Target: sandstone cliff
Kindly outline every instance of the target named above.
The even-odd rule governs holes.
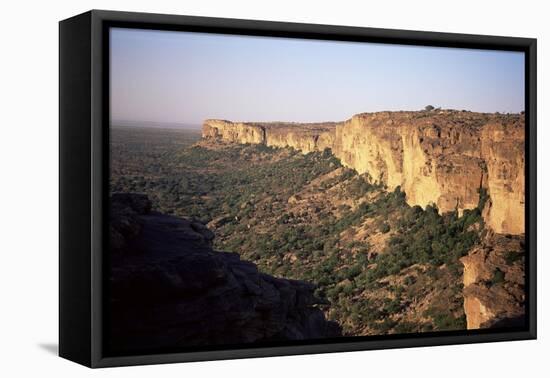
[[[275,147],[292,147],[306,153],[330,148],[346,167],[350,167],[361,173],[368,173],[373,181],[384,184],[391,190],[400,186],[406,194],[407,204],[424,206],[434,203],[441,212],[475,208],[479,203],[480,189],[486,189],[491,199],[483,214],[487,225],[497,233],[510,234],[524,234],[524,115],[505,115],[452,111],[417,112],[387,112],[358,114],[343,122],[311,124],[281,123],[236,123],[220,120],[205,120],[203,127],[203,137],[219,139],[227,142],[263,144]]]
[[[467,329],[474,329],[492,327],[517,326],[523,326],[525,311],[524,304],[525,300],[524,253],[523,236],[507,237],[496,234],[490,234],[484,240],[481,246],[476,247],[460,260],[464,266],[463,282],[464,286],[464,310],[467,317]]]
[[[182,347],[287,340],[313,339],[340,335],[340,328],[336,323],[325,320],[323,313],[316,305],[320,302],[313,294],[315,288],[306,282],[276,278],[259,272],[255,264],[240,259],[238,254],[213,251],[211,246],[214,234],[199,222],[151,212],[151,204],[145,195],[127,194],[113,194],[111,201],[111,265],[109,281],[110,316],[108,320],[110,347],[114,353],[169,347]]]

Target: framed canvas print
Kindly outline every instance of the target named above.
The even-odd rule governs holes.
[[[529,339],[536,338],[536,40],[532,39],[101,11],[92,11],[60,22],[60,356],[94,367]]]

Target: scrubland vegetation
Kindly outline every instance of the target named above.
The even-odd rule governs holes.
[[[481,210],[487,194],[480,193],[480,208],[465,211],[460,218],[456,212],[440,215],[434,205],[425,208],[407,206],[405,193],[398,188],[392,191],[370,182],[368,175],[362,175],[342,166],[329,150],[304,155],[291,149],[274,149],[259,145],[220,145],[194,144],[201,136],[197,133],[170,130],[124,129],[114,128],[112,134],[111,192],[144,192],[152,199],[154,209],[166,213],[198,219],[216,233],[215,246],[217,250],[237,252],[244,259],[252,261],[264,272],[282,277],[308,281],[317,285],[317,295],[325,300],[324,310],[329,318],[338,321],[348,335],[361,335],[459,329],[465,329],[465,319],[462,307],[462,268],[459,259],[478,243],[483,232]]]

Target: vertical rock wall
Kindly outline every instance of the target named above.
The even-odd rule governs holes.
[[[491,199],[483,214],[487,225],[497,233],[510,234],[524,234],[525,156],[524,116],[520,115],[499,115],[452,111],[436,112],[387,112],[359,114],[344,122],[320,124],[248,123],[236,123],[218,120],[206,120],[203,126],[203,138],[214,138],[236,143],[254,143],[277,147],[292,147],[306,153],[330,148],[343,164],[356,170],[360,173],[368,173],[372,181],[384,184],[390,191],[400,186],[406,194],[407,204],[424,206],[435,204],[441,212],[471,210],[478,205],[481,189],[486,189]]]

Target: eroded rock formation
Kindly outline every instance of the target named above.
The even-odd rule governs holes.
[[[418,112],[387,112],[359,114],[344,122],[311,124],[267,123],[236,123],[220,120],[206,120],[203,126],[203,137],[238,143],[254,143],[277,147],[292,147],[306,153],[330,148],[343,164],[356,170],[360,173],[368,173],[373,181],[385,184],[391,191],[399,185],[406,194],[407,202],[411,205],[425,206],[434,203],[441,212],[476,208],[480,197],[480,189],[486,189],[491,199],[484,213],[486,224],[497,233],[510,234],[524,234],[524,116],[489,114],[455,111]]]
[[[524,253],[524,241],[522,236],[507,237],[496,234],[490,234],[483,241],[482,245],[474,248],[467,256],[461,258],[464,268],[463,280],[464,288],[464,309],[466,316],[468,329],[511,326],[524,326],[525,309],[524,304],[525,300]]]
[[[166,348],[288,340],[313,339],[340,335],[340,328],[336,323],[325,320],[323,313],[317,306],[321,301],[312,294],[315,288],[306,282],[276,278],[259,272],[254,264],[240,259],[239,254],[213,251],[211,246],[214,234],[199,222],[151,212],[151,204],[145,195],[116,194],[111,197],[111,243],[109,289],[110,307],[108,323],[110,346],[113,353]]]
[[[525,218],[525,168],[524,121],[522,117],[521,123],[508,124],[492,121],[484,126],[481,137],[482,147],[482,155],[487,166],[487,173],[488,177],[487,186],[490,197],[490,202],[485,212],[484,217],[489,226],[497,233],[524,234]]]

